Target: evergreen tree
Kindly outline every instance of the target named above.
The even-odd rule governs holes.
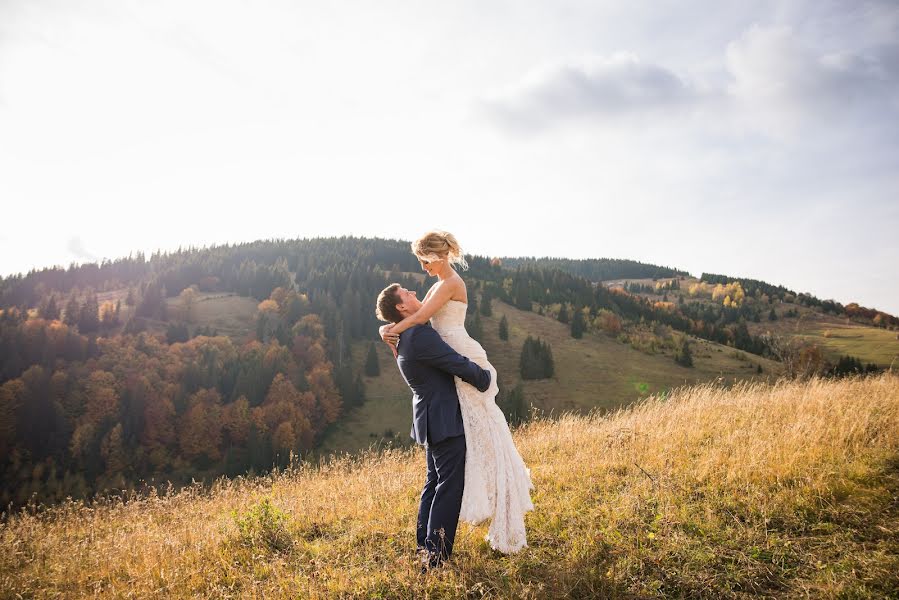
[[[482,294],[480,304],[480,313],[484,316],[492,316],[492,312],[491,299],[490,293],[486,289]]]
[[[500,406],[504,413],[509,424],[514,426],[524,422],[527,418],[526,402],[524,396],[523,385],[520,380],[511,391],[504,395],[500,403]]]
[[[483,338],[483,328],[481,318],[479,312],[475,312],[473,316],[468,316],[466,319],[466,329],[471,337],[480,342]]]
[[[674,358],[677,363],[685,367],[693,367],[692,353],[691,353],[688,340],[686,336],[682,336],[680,345],[676,349]]]
[[[515,299],[515,306],[521,310],[531,311],[532,307],[532,304],[528,288],[526,281],[516,278],[516,282],[513,285],[513,295]]]
[[[365,403],[366,400],[364,383],[361,377],[361,375],[357,374],[354,383],[354,392],[357,405],[361,405]]]
[[[564,302],[561,305],[558,316],[558,321],[564,324],[569,324],[569,317],[566,305]]]
[[[768,319],[770,321],[776,321],[778,318],[774,308],[772,307],[769,312]]]
[[[60,311],[57,305],[55,294],[51,294],[46,302],[42,303],[38,310],[38,315],[42,318],[48,320],[55,320],[60,318]]]
[[[503,315],[500,321],[499,326],[499,338],[504,341],[508,341],[509,337],[508,321],[505,315]]]
[[[70,296],[64,311],[63,320],[66,325],[72,326],[76,326],[80,318],[80,306],[74,291]]]
[[[551,350],[548,343],[542,341],[528,336],[523,345],[520,360],[520,371],[523,379],[541,379],[553,377],[554,372],[554,363]]]
[[[365,375],[369,377],[375,377],[380,375],[380,368],[377,354],[374,343],[370,343],[369,346],[365,366]]]
[[[571,324],[571,336],[576,339],[581,339],[586,328],[586,326],[583,315],[583,311],[579,309],[575,309],[573,318]]]
[[[365,402],[364,385],[360,375],[353,376],[352,369],[349,360],[345,360],[342,365],[336,368],[334,375],[334,381],[342,400],[344,407],[348,408],[356,406],[360,406]]]
[[[98,300],[95,292],[91,291],[88,295],[80,309],[78,324],[79,333],[86,334],[98,331],[100,326]]]
[[[552,378],[554,374],[554,361],[551,349],[548,342],[541,342],[541,353],[543,366],[544,378]]]
[[[188,328],[185,323],[170,323],[167,328],[166,333],[166,340],[168,344],[181,343],[188,341],[190,338]]]
[[[154,319],[167,320],[164,286],[158,281],[155,280],[147,284],[142,298],[135,311],[136,316],[148,317]]]

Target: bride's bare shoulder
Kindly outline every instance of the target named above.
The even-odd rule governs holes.
[[[438,280],[438,281],[434,282],[430,288],[429,288],[424,297],[421,302],[423,302],[428,298],[434,293],[435,293],[438,288],[441,284],[442,283]]]
[[[438,281],[433,284],[426,294],[422,302],[425,301],[444,285],[452,292],[448,300],[454,300],[467,302],[467,289],[464,280],[457,274],[443,281]]]
[[[453,281],[454,288],[453,292],[452,299],[466,303],[468,302],[466,285],[463,279],[457,273],[447,281]]]

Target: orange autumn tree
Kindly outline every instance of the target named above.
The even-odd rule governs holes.
[[[272,447],[277,452],[287,453],[292,450],[307,450],[312,448],[314,437],[310,416],[316,413],[316,398],[313,392],[300,392],[287,377],[280,373],[275,378],[263,403],[257,410],[257,419],[261,420],[266,430],[272,432]]]
[[[223,411],[223,428],[230,444],[238,446],[246,445],[252,420],[248,399],[242,395],[235,401],[224,406]]]
[[[179,446],[183,457],[193,459],[204,456],[211,461],[218,461],[221,457],[220,449],[222,438],[222,411],[220,393],[214,389],[202,389],[189,397],[187,411],[182,415],[178,433]]]

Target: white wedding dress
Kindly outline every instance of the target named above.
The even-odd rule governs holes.
[[[491,373],[491,384],[486,392],[479,392],[476,388],[456,377],[455,382],[460,404],[467,445],[463,496],[459,519],[476,524],[491,518],[491,523],[486,537],[492,548],[505,553],[515,552],[527,546],[524,518],[525,512],[534,509],[529,493],[533,487],[530,474],[514,444],[504,414],[494,401],[498,391],[496,370],[489,362],[482,346],[468,334],[464,327],[467,303],[451,299],[433,315],[430,322],[445,342],[455,350]]]

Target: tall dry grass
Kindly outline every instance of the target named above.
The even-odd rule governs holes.
[[[75,502],[12,515],[0,527],[0,588],[4,597],[288,597],[725,597],[880,598],[899,597],[899,377],[889,373],[877,377],[766,384],[745,382],[728,389],[709,384],[681,389],[610,415],[572,416],[536,421],[515,432],[516,441],[533,474],[535,511],[527,515],[530,548],[512,557],[495,554],[483,540],[487,527],[460,525],[453,564],[426,576],[418,575],[414,554],[414,524],[419,490],[424,478],[424,457],[421,449],[345,456],[317,466],[302,465],[267,477],[218,481],[209,491],[199,487],[141,499],[102,501],[91,508]]]

